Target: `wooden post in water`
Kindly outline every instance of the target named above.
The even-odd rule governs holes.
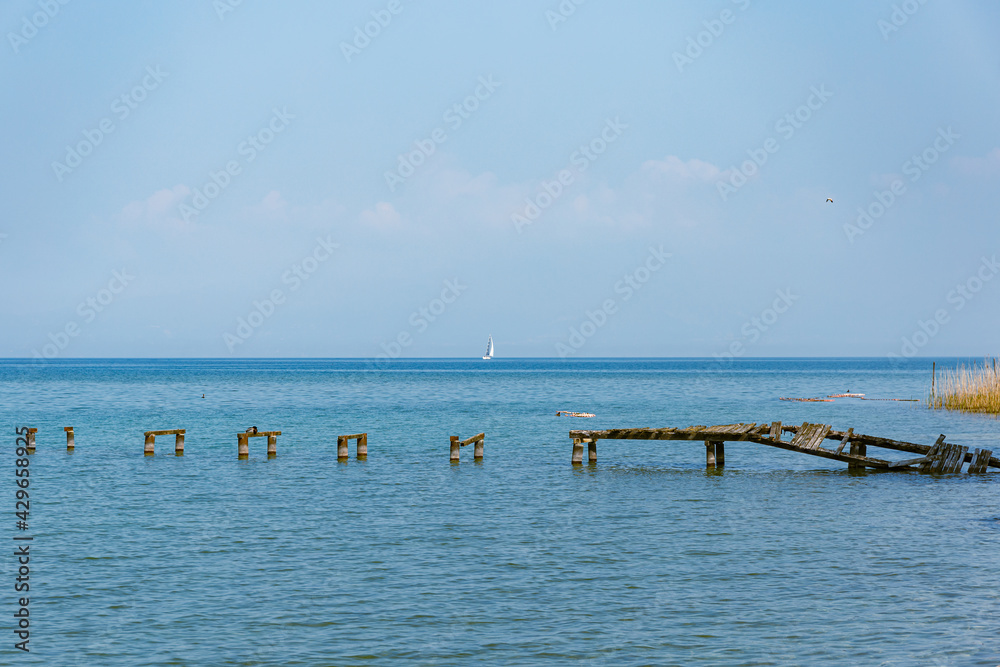
[[[338,436],[337,444],[338,452],[338,461],[346,461],[349,457],[349,442],[346,436]]]
[[[716,461],[717,467],[722,468],[725,464],[725,443],[722,441],[717,441],[716,444]]]
[[[484,457],[484,437],[475,441],[474,446],[474,460],[478,461],[482,461]]]
[[[573,465],[582,465],[583,455],[583,439],[573,439],[572,462]]]
[[[269,435],[267,441],[267,457],[272,458],[276,457],[276,445],[277,435]]]
[[[185,433],[177,433],[175,437],[175,456],[184,456],[184,449]]]
[[[362,433],[359,437],[357,441],[356,448],[356,458],[359,460],[367,460],[367,433]]]
[[[849,453],[854,456],[867,456],[867,445],[862,442],[852,440],[848,443],[850,448]],[[865,466],[863,464],[855,463],[848,463],[848,471],[861,471],[865,470]]]
[[[155,447],[155,435],[151,433],[147,433],[145,436],[144,449],[144,456],[153,456]]]
[[[245,433],[238,433],[238,460],[244,460],[249,458],[249,434]]]
[[[450,462],[456,462],[460,461],[460,441],[458,436],[450,436]]]
[[[714,469],[717,467],[716,452],[716,441],[705,440],[706,452],[706,469]]]
[[[597,439],[588,442],[588,463],[593,464],[597,464]]]
[[[75,447],[74,427],[71,426],[63,428],[66,433],[67,441],[67,451],[70,452],[74,451]]]
[[[27,435],[27,454],[34,454],[36,449],[35,436],[37,432],[38,428],[29,428]]]

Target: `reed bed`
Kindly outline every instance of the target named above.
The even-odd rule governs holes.
[[[982,365],[974,364],[970,366],[960,365],[957,369],[944,371],[933,385],[928,402],[930,407],[979,413],[1000,414],[1000,366],[997,359],[985,359]]]

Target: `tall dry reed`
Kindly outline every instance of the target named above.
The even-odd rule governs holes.
[[[929,407],[980,413],[1000,414],[1000,362],[994,358],[985,360],[982,365],[976,364],[969,366],[961,365],[956,369],[942,372],[933,387],[928,401]]]

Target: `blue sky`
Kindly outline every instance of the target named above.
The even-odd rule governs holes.
[[[193,356],[473,357],[492,333],[500,356],[917,356],[993,354],[1000,324],[997,211],[1000,182],[1000,5],[984,2],[765,3],[752,0],[703,2],[368,2],[70,2],[16,0],[1,10],[4,145],[0,263],[3,285],[0,357]]]

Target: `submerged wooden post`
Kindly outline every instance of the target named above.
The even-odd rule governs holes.
[[[460,441],[458,436],[450,436],[450,461],[455,462],[460,461]]]
[[[849,453],[854,456],[867,456],[867,445],[862,442],[852,440],[848,443],[850,448]],[[865,465],[858,463],[848,463],[848,470],[861,471],[865,469]]]
[[[343,461],[349,459],[349,442],[346,436],[338,436],[337,444],[338,452],[338,461]]]
[[[717,467],[716,452],[716,441],[705,441],[706,451],[706,469],[713,469]]]
[[[245,433],[238,433],[238,459],[243,460],[249,458],[249,434]]]
[[[597,439],[588,442],[588,463],[593,464],[597,464]]]
[[[276,457],[276,445],[277,435],[268,435],[267,446],[267,454],[268,458],[272,458]]]
[[[583,439],[573,439],[572,464],[575,465],[582,465],[583,455]]]
[[[359,437],[357,441],[356,448],[356,458],[360,460],[367,458],[367,433],[362,433]]]
[[[184,449],[185,433],[177,433],[175,437],[175,456],[184,456]]]
[[[68,427],[64,427],[64,431],[66,432],[67,444],[67,452],[75,450],[75,444],[74,427],[70,426]]]
[[[35,453],[35,435],[38,429],[36,428],[29,428],[27,435],[27,453],[31,454]]]
[[[145,433],[144,454],[146,456],[154,456],[155,440],[155,435],[152,433]]]
[[[484,442],[485,438],[484,437],[475,441],[474,446],[474,460],[482,460],[484,457]]]

